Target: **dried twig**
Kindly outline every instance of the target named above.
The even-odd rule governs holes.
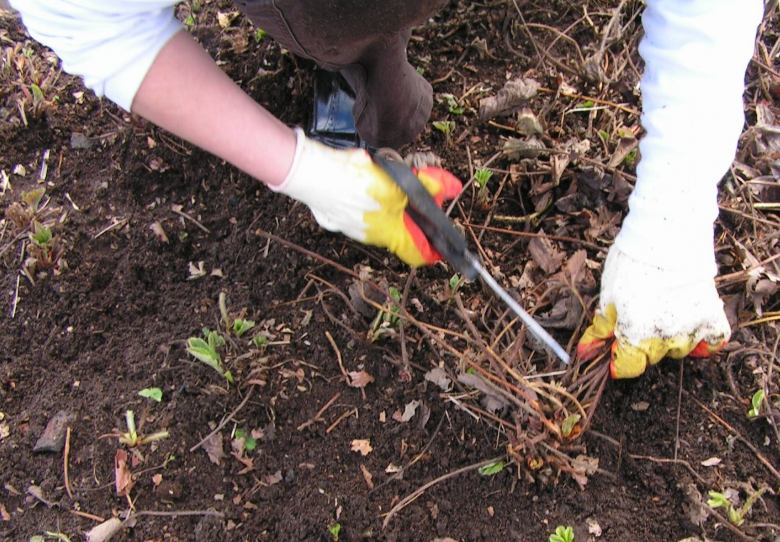
[[[250,388],[245,397],[239,405],[226,417],[222,421],[219,425],[198,443],[189,449],[190,452],[194,452],[200,447],[209,439],[223,429],[228,422],[245,406],[254,391],[255,385],[253,384]]]

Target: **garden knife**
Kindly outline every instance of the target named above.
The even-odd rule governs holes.
[[[409,202],[406,211],[412,219],[421,229],[436,250],[462,274],[471,280],[479,276],[509,307],[520,319],[534,336],[544,345],[546,350],[566,364],[570,364],[570,357],[562,346],[500,286],[483,266],[477,256],[468,250],[465,238],[461,235],[411,169],[403,163],[391,160],[379,155],[373,155],[374,161],[381,166],[408,197]]]

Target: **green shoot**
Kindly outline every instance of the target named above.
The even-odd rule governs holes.
[[[633,166],[635,164],[638,153],[638,149],[633,149],[628,153],[624,159],[624,164],[629,166]]]
[[[461,280],[461,276],[460,275],[456,273],[450,278],[449,282],[449,286],[451,290],[455,290]]]
[[[206,340],[196,337],[192,337],[187,340],[187,352],[200,361],[207,364],[214,369],[230,383],[234,382],[231,372],[225,370],[220,356],[216,349],[226,343],[217,331],[211,331],[207,328],[203,328],[203,332]]]
[[[425,71],[424,68],[420,67],[417,67],[416,69],[417,73],[421,75],[421,76],[424,75]]]
[[[571,526],[562,527],[564,526],[557,526],[555,532],[549,536],[549,542],[572,542],[574,539],[574,533]]]
[[[267,32],[261,29],[257,29],[254,34],[254,39],[256,43],[260,43],[267,34]]]
[[[487,207],[488,191],[487,186],[488,182],[493,175],[493,171],[483,168],[481,168],[475,172],[474,179],[478,188],[477,195],[477,203],[481,208],[486,209]]]
[[[125,419],[128,431],[123,433],[115,429],[113,433],[109,435],[117,437],[120,443],[132,448],[157,440],[165,438],[169,436],[168,431],[161,431],[148,436],[143,436],[139,435],[137,430],[133,410],[127,410],[125,414]]]
[[[184,21],[184,24],[187,29],[190,29],[195,24],[196,20],[196,18],[194,14],[189,14]]]
[[[51,243],[53,236],[50,228],[41,224],[36,221],[33,226],[35,231],[29,233],[29,236],[35,245],[41,248],[47,248]]]
[[[37,214],[40,209],[40,203],[45,193],[45,188],[39,188],[29,191],[31,192],[23,192],[21,198],[23,202],[28,208],[33,215]]]
[[[401,300],[401,293],[397,288],[390,286],[388,289],[392,300],[388,303],[389,307],[381,309],[373,322],[367,338],[371,342],[375,341],[382,333],[387,333],[401,326],[399,315],[400,311],[399,304]]]
[[[267,346],[269,341],[268,341],[267,337],[260,335],[256,335],[258,336],[253,337],[252,342],[257,348]]]
[[[241,338],[244,334],[255,326],[255,321],[247,320],[236,318],[233,322],[232,328],[237,337]]]
[[[496,474],[502,471],[504,467],[504,461],[496,461],[483,466],[478,469],[479,474],[483,476],[491,476]]]
[[[228,312],[227,308],[226,293],[220,292],[218,299],[218,303],[222,320],[226,327],[227,332],[231,330],[240,339],[244,334],[255,326],[255,322],[251,320],[247,320],[242,318],[235,318],[234,320]]]
[[[734,507],[727,497],[722,493],[711,491],[708,492],[709,498],[706,504],[712,508],[723,508],[727,511],[729,521],[734,525],[739,527],[744,523],[745,517],[750,511],[755,502],[766,490],[766,488],[762,488],[749,496],[742,507],[738,509]]]
[[[764,400],[765,396],[763,389],[758,389],[752,397],[751,402],[751,408],[747,414],[749,418],[755,418],[760,414],[761,406]]]
[[[162,399],[162,389],[155,387],[153,388],[147,388],[142,390],[138,392],[138,395],[145,398],[151,399],[159,403]]]
[[[441,97],[447,102],[449,113],[456,115],[461,115],[464,113],[464,109],[459,103],[455,96],[451,94],[442,94]]]
[[[433,124],[434,128],[438,130],[444,134],[447,141],[449,142],[451,136],[455,129],[456,125],[454,121],[434,121]]]
[[[339,534],[341,529],[341,525],[338,523],[328,526],[328,529],[331,535],[334,542],[338,542],[339,538]]]
[[[201,11],[202,7],[200,0],[193,0],[192,3],[192,12],[197,13]]]
[[[236,429],[233,436],[237,439],[244,439],[244,448],[249,451],[253,451],[257,446],[257,441],[250,433],[243,429]]]
[[[610,141],[609,140],[609,135],[606,131],[602,130],[599,130],[598,133],[601,138],[606,142]]]
[[[581,418],[581,414],[572,414],[566,418],[563,422],[561,426],[561,431],[563,436],[567,437],[571,436]]]

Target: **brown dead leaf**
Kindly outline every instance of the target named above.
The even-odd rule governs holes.
[[[163,479],[163,475],[158,473],[152,476],[152,481],[155,487],[160,485],[162,483]]]
[[[94,527],[85,533],[86,542],[105,542],[122,530],[125,524],[122,520],[116,517],[114,517]]]
[[[566,255],[557,249],[547,237],[534,237],[529,243],[529,251],[533,260],[546,274],[550,275],[556,272],[561,266]],[[543,229],[539,233],[544,234]]]
[[[281,470],[279,470],[273,474],[267,475],[262,478],[263,482],[264,482],[270,486],[280,483],[283,479],[281,472]]]
[[[539,87],[539,83],[533,79],[518,77],[507,82],[501,90],[494,96],[481,99],[479,103],[480,120],[485,121],[498,116],[505,116],[513,113],[526,104],[532,98],[536,95]]]
[[[354,452],[358,452],[364,457],[368,455],[374,448],[370,445],[370,439],[354,439],[351,443],[351,450]]]
[[[364,370],[359,371],[353,371],[348,373],[350,380],[349,384],[351,387],[362,388],[375,381],[375,378]]]
[[[402,423],[406,423],[415,415],[416,411],[420,404],[419,400],[413,400],[405,405],[404,412],[401,414],[400,410],[395,412],[392,417],[396,421]]]
[[[11,517],[6,508],[1,502],[0,505],[0,516],[3,520],[4,521],[9,522],[11,521]]]
[[[748,285],[757,316],[762,318],[763,310],[763,304],[767,298],[777,292],[778,286],[772,281],[768,279],[762,279],[755,283],[755,284],[752,288]]]
[[[153,232],[161,241],[165,243],[169,243],[169,239],[163,227],[159,221],[154,221],[150,226],[150,228]]]
[[[546,145],[534,136],[532,136],[524,140],[513,138],[508,138],[504,144],[502,150],[507,159],[516,161],[522,158],[534,158],[547,151]]]
[[[254,470],[253,461],[251,458],[245,457],[235,452],[231,452],[231,455],[234,457],[246,467],[237,473],[240,474],[245,474],[253,470]]]
[[[121,449],[116,451],[115,460],[115,484],[117,496],[128,496],[134,484],[131,471],[127,465],[128,459],[127,451]]]
[[[202,446],[208,455],[211,462],[219,466],[221,459],[227,457],[223,450],[223,439],[221,433],[217,432],[209,436],[204,442]]]
[[[598,468],[599,463],[599,459],[590,457],[580,454],[573,460],[571,465],[573,470],[571,473],[572,476],[578,484],[581,490],[584,490],[588,481],[588,477],[593,475]]]
[[[436,385],[444,391],[448,391],[451,389],[452,383],[451,379],[447,375],[446,371],[439,367],[437,367],[427,372],[424,376],[424,379]]]
[[[372,474],[369,472],[365,465],[361,464],[360,467],[361,471],[366,482],[369,488],[373,490],[374,489],[374,485],[372,480],[373,478]]]

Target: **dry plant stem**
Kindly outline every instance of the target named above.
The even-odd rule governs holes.
[[[467,222],[462,226],[473,228],[520,237],[524,237],[546,239],[567,242],[579,245],[599,251],[606,251],[608,247],[603,247],[583,240],[565,236],[558,236],[552,235],[518,231],[484,225],[480,225]]]
[[[736,272],[729,274],[716,277],[715,282],[720,288],[743,280],[747,280],[751,273],[764,266],[779,259],[780,259],[780,253],[778,253],[758,263],[758,265],[745,270]]]
[[[674,453],[674,460],[678,459],[679,446],[680,442],[679,436],[680,434],[681,406],[682,400],[684,365],[684,358],[680,362],[678,389],[679,389],[678,396],[678,400],[676,420],[676,431]]]
[[[329,426],[326,430],[326,434],[328,434],[334,430],[339,424],[353,413],[352,409],[346,411]],[[355,408],[355,413],[357,410]]]
[[[66,430],[66,434],[64,450],[63,455],[63,471],[65,488],[68,495],[70,499],[73,499],[73,495],[71,490],[69,478],[69,461],[70,445],[71,427],[67,426]]]
[[[678,459],[657,458],[655,457],[628,453],[626,454],[630,459],[650,461],[654,463],[665,464],[678,464],[687,468],[689,472],[693,475],[702,486],[709,487],[711,483],[704,479],[690,464],[690,463],[684,460]]]
[[[313,418],[304,423],[297,427],[297,431],[301,431],[305,428],[323,419],[321,417],[328,408],[334,404],[336,400],[340,397],[341,393],[339,391],[334,397],[329,400],[317,413]]]
[[[439,477],[425,484],[398,502],[387,514],[383,522],[383,529],[385,529],[394,515],[418,498],[428,489],[439,483],[464,473],[476,470],[486,465],[502,460],[504,456],[500,456],[495,458],[489,459],[454,471]]]
[[[210,516],[224,518],[224,513],[211,510],[185,510],[181,511],[172,511],[168,512],[158,511],[139,511],[128,514],[126,520],[133,518],[146,516],[155,517],[174,517],[197,516]]]
[[[410,362],[407,349],[404,325],[399,325],[399,335],[400,339],[403,368],[407,373],[411,374]],[[407,303],[408,297],[413,280],[416,275],[416,268],[412,268],[406,282],[400,303],[401,306],[405,308]]]
[[[68,510],[71,514],[88,519],[101,523],[107,520],[103,517],[81,511],[75,510]]]
[[[349,376],[344,366],[341,353],[336,344],[330,332],[326,330],[325,334],[333,349],[336,354],[338,363],[341,371],[347,384],[350,382]]]
[[[450,203],[446,210],[445,214],[449,216],[454,208],[457,204],[461,196],[465,193],[466,189],[474,182],[474,176],[472,175],[468,182],[464,184],[463,189]],[[482,166],[482,168],[486,168],[500,157],[503,155],[503,151],[499,151],[486,161]]]
[[[175,209],[177,208],[171,208],[172,212],[190,221],[194,224],[200,229],[206,233],[210,233],[210,230],[197,220],[190,215],[182,211]]]
[[[252,385],[247,393],[245,397],[239,405],[226,417],[222,421],[217,427],[198,443],[189,449],[191,453],[195,451],[205,443],[211,437],[221,431],[230,420],[245,406],[252,395],[256,385]]]
[[[773,474],[778,481],[780,481],[780,473],[758,450],[755,446],[738,432],[729,424],[697,399],[686,390],[684,391],[691,399],[711,416],[715,420],[729,430],[756,455],[757,459]]]
[[[564,94],[565,97],[573,98],[579,100],[588,101],[612,107],[636,116],[641,116],[641,112],[639,110],[610,101],[580,94],[573,93],[571,94]],[[543,87],[538,88],[538,92],[550,94],[558,94],[558,91]],[[578,157],[578,159],[582,159],[584,157]]]
[[[382,483],[370,490],[368,494],[371,494],[393,481],[397,479],[402,479],[405,472],[425,455],[441,429],[446,416],[443,414],[437,426],[428,442],[424,448],[396,473],[389,477]]]

